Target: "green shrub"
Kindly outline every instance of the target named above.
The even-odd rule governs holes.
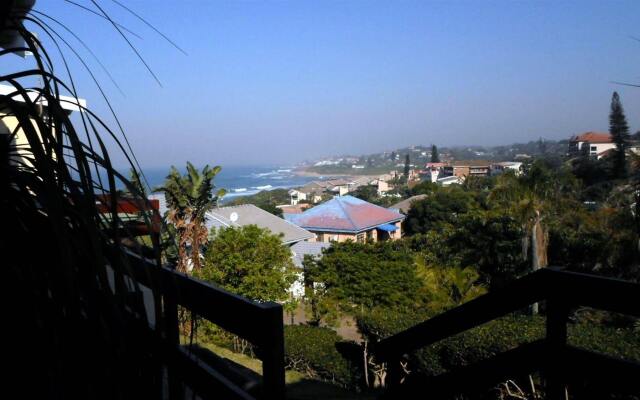
[[[496,320],[446,339],[416,351],[409,359],[411,371],[428,375],[437,375],[462,366],[472,364],[533,341],[544,338],[545,334],[545,317],[534,317],[519,315],[513,315]],[[568,344],[616,357],[640,362],[640,333],[631,329],[622,329],[581,323],[568,325]],[[390,336],[426,319],[420,317],[417,313],[406,315],[381,311],[377,311],[358,316],[357,321],[358,327],[366,340],[375,341]]]
[[[356,379],[356,366],[349,362],[349,356],[344,348],[350,347],[348,342],[344,342],[332,329],[302,325],[285,326],[285,357],[288,368],[304,373],[309,376],[326,380],[345,386],[352,386]]]

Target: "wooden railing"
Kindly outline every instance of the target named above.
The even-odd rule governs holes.
[[[571,346],[567,342],[567,320],[570,312],[574,307],[583,306],[636,316],[640,316],[640,284],[623,281],[545,268],[516,281],[507,288],[489,293],[377,343],[372,350],[377,359],[388,364],[388,398],[402,398],[419,397],[440,398],[469,392],[537,371],[542,372],[546,386],[547,399],[566,399],[566,384],[591,377],[593,382],[599,382],[609,387],[629,393],[640,393],[640,364],[619,359]],[[438,376],[428,377],[412,374],[403,376],[401,362],[404,356],[416,350],[526,307],[541,300],[546,302],[546,337],[474,364]]]
[[[125,272],[145,289],[140,293],[146,305],[147,313],[150,321],[149,332],[156,342],[161,359],[163,379],[169,385],[164,385],[162,398],[181,399],[195,394],[202,399],[250,399],[254,398],[275,399],[285,399],[283,317],[282,305],[274,303],[257,303],[190,277],[166,267],[159,267],[138,256],[130,255],[131,271]],[[255,353],[262,362],[262,383],[256,394],[222,370],[217,370],[180,343],[178,312],[179,307],[189,311],[250,342],[254,347]]]

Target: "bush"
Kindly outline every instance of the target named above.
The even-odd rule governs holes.
[[[305,374],[310,377],[323,379],[346,387],[353,386],[357,378],[357,366],[349,361],[349,354],[353,349],[354,343],[343,342],[341,337],[331,329],[304,325],[285,326],[285,357],[287,368],[296,370]]]
[[[545,334],[544,317],[532,317],[520,315],[512,315],[488,323],[431,345],[417,351],[409,357],[410,371],[432,376],[486,359],[524,344],[544,338]],[[568,341],[572,345],[616,357],[638,362],[640,358],[640,333],[631,329],[620,329],[583,323],[568,325]],[[404,315],[396,313],[370,312],[357,318],[358,327],[365,338],[369,341],[376,341],[406,329],[425,319],[415,314]]]

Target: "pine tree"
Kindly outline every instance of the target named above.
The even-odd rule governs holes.
[[[610,115],[609,117],[610,127],[609,131],[616,146],[613,156],[613,171],[614,177],[621,178],[626,177],[626,156],[625,152],[628,147],[629,139],[629,129],[621,102],[618,93],[614,91],[612,98]]]
[[[547,144],[545,140],[541,138],[539,138],[538,145],[538,150],[540,154],[546,154],[547,150]]]
[[[410,170],[410,158],[409,154],[406,154],[405,161],[404,170],[404,174],[407,179],[408,179]]]
[[[439,163],[440,161],[438,150],[438,149],[436,145],[432,145],[431,154],[431,162],[434,163]]]

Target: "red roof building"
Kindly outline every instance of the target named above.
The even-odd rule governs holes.
[[[401,225],[404,215],[392,210],[372,204],[352,196],[344,196],[337,196],[327,202],[314,207],[299,214],[285,214],[285,219],[316,234],[317,240],[322,242],[351,240],[361,242],[368,240],[374,241],[401,238]]]
[[[569,145],[569,153],[575,155],[586,153],[591,156],[600,157],[599,155],[611,149],[615,148],[615,145],[612,141],[611,133],[594,132],[590,131],[582,134],[573,136],[570,140]]]

